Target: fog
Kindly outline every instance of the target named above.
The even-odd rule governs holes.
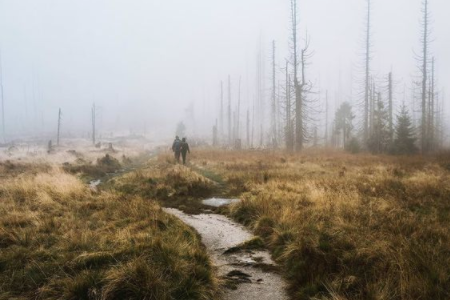
[[[177,122],[183,121],[188,126],[188,134],[209,137],[217,117],[220,94],[220,82],[231,76],[233,98],[236,102],[239,77],[242,81],[242,103],[244,113],[255,98],[258,51],[263,53],[266,102],[270,96],[272,40],[276,41],[277,80],[284,81],[283,66],[289,57],[290,27],[290,0],[234,0],[222,1],[200,0],[189,1],[179,0],[76,0],[0,0],[0,43],[3,79],[6,133],[9,140],[22,135],[51,136],[56,130],[58,108],[62,108],[63,116],[62,133],[68,135],[87,136],[91,129],[91,107],[94,102],[98,108],[99,132],[128,132],[158,137],[173,136]],[[300,16],[299,35],[304,38],[306,30],[310,38],[310,48],[314,53],[307,71],[308,77],[313,83],[318,98],[322,101],[327,90],[333,107],[342,101],[359,102],[361,97],[362,66],[363,62],[366,0],[300,0],[298,4]],[[420,37],[421,0],[373,0],[373,50],[372,75],[381,82],[391,70],[394,75],[396,109],[403,101],[415,111],[412,95],[412,81],[419,73],[415,52],[420,53]],[[433,40],[430,47],[436,60],[436,73],[441,100],[450,81],[450,27],[448,21],[450,2],[446,0],[430,0]],[[450,114],[450,105],[445,104],[446,120]]]

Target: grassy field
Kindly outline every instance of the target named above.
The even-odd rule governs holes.
[[[252,229],[262,240],[282,267],[292,299],[359,299],[363,300],[400,299],[450,299],[450,155],[446,154],[429,158],[352,155],[339,152],[318,151],[294,155],[273,152],[201,150],[195,149],[188,167],[173,164],[172,157],[166,153],[150,160],[138,170],[113,178],[99,191],[90,190],[79,178],[95,174],[95,165],[60,168],[47,163],[0,162],[0,299],[218,299],[219,282],[197,234],[177,220],[161,211],[160,205],[179,208],[189,213],[199,213],[204,208],[198,200],[211,196],[239,197],[243,201],[222,211]],[[101,158],[96,164],[102,166]]]
[[[0,299],[152,299],[156,300],[183,299],[215,299],[218,287],[213,268],[197,234],[176,219],[164,213],[152,197],[143,198],[135,195],[110,191],[92,191],[77,176],[66,173],[59,167],[43,164],[5,162],[0,164]]]
[[[227,213],[240,222],[244,223],[263,239],[275,258],[282,266],[293,299],[403,299],[450,299],[450,154],[430,158],[353,155],[337,152],[318,151],[291,156],[282,153],[262,152],[230,152],[210,150],[196,150],[191,160],[193,167],[215,175],[227,183],[230,194],[241,198],[242,202],[231,207]]]

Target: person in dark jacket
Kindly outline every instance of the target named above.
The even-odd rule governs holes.
[[[174,153],[175,160],[178,164],[180,162],[181,144],[182,143],[178,136],[177,135],[173,143],[172,148],[172,149]]]
[[[189,151],[190,154],[190,149],[188,143],[186,142],[186,138],[183,138],[181,142],[181,153],[183,161],[183,164],[186,164],[186,156]]]

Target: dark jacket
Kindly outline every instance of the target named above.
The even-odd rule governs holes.
[[[186,142],[181,142],[181,147],[180,145],[181,151],[182,153],[186,153],[189,152],[190,154],[190,149],[188,143]]]
[[[172,150],[175,152],[180,152],[181,148],[181,140],[177,139],[175,139],[172,146]]]

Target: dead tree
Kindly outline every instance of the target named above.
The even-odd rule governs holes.
[[[329,123],[328,125],[329,119],[329,110],[328,93],[328,89],[326,92],[326,98],[325,103],[326,109],[325,126],[325,145],[327,148],[328,144],[329,136],[328,131]]]
[[[231,106],[231,78],[232,77],[228,76],[228,109],[227,107],[228,113],[227,111],[228,119],[228,145],[232,145],[232,125]]]
[[[435,120],[436,128],[435,136],[436,144],[436,148],[438,149],[442,149],[445,138],[444,119],[445,112],[444,108],[445,98],[445,94],[443,91],[442,94],[436,94],[436,122]]]
[[[250,146],[252,149],[254,145],[255,129],[255,99],[253,100],[252,111],[252,124],[251,137],[251,141]]]
[[[256,108],[255,106],[257,119],[255,126],[259,126],[259,130],[255,130],[259,133],[259,146],[262,147],[264,146],[264,136],[265,114],[265,105],[264,107],[265,97],[265,84],[264,80],[265,74],[265,67],[264,50],[262,44],[262,38],[260,37],[259,49],[257,56],[257,87],[256,96],[257,94],[256,103]]]
[[[394,139],[394,135],[393,118],[393,83],[392,72],[390,72],[388,76],[388,102],[389,100],[388,107],[388,111],[389,115],[388,118],[389,134],[390,142],[392,143]]]
[[[366,139],[366,144],[372,135],[373,135],[375,119],[375,106],[377,91],[374,79],[372,77],[372,82],[371,87],[369,91],[369,106],[368,110],[369,114],[368,113],[369,118],[368,125],[369,133],[369,137],[367,141]]]
[[[294,81],[295,103],[295,145],[296,151],[301,151],[303,148],[304,137],[303,108],[303,97],[302,92],[303,86],[299,83],[298,74],[298,65],[299,67],[298,58],[298,38],[297,34],[298,28],[298,21],[297,0],[291,0],[291,13],[292,45],[293,65]]]
[[[369,136],[369,105],[370,95],[370,74],[371,52],[371,45],[372,47],[371,40],[371,0],[367,0],[368,5],[367,6],[367,19],[366,30],[365,53],[365,78],[364,85],[365,83],[364,98],[364,103],[363,130],[363,134],[364,144],[367,143]]]
[[[285,126],[285,136],[286,148],[288,152],[292,152],[294,149],[294,138],[293,134],[292,113],[292,97],[291,82],[291,78],[289,72],[289,63],[290,62],[286,61],[286,84],[285,91],[286,95],[285,110],[286,125]]]
[[[96,109],[95,102],[92,107],[92,112],[91,110],[92,116],[92,140],[94,147],[96,143]]]
[[[307,137],[307,129],[308,113],[312,112],[307,106],[307,95],[311,90],[311,83],[306,81],[306,68],[308,59],[313,55],[309,51],[309,39],[307,33],[304,40],[305,44],[300,53],[300,57],[298,52],[299,46],[297,34],[298,28],[298,23],[297,0],[291,0],[291,31],[292,30],[291,44],[293,67],[293,73],[294,77],[293,80],[295,100],[295,150],[298,152],[303,150]]]
[[[57,146],[61,145],[60,144],[60,135],[61,125],[62,115],[61,108],[59,108],[58,116],[57,133]]]
[[[421,55],[419,59],[421,63],[421,77],[422,75],[421,84],[421,149],[422,153],[428,152],[427,145],[428,136],[427,133],[427,116],[428,76],[428,72],[430,33],[429,22],[430,16],[429,11],[428,0],[423,0],[422,5],[422,11],[423,15],[422,18],[422,36],[421,41],[422,51]]]
[[[435,60],[433,56],[432,62],[429,87],[428,106],[428,114],[427,118],[428,122],[427,130],[428,134],[428,143],[427,147],[430,151],[434,151],[436,142],[435,139],[436,126],[435,119],[435,91]]]
[[[246,131],[247,147],[250,147],[250,112],[248,108],[247,110],[247,114]]]
[[[215,148],[218,144],[218,131],[217,126],[218,128],[218,123],[217,118],[215,124],[213,127],[213,145]]]
[[[223,85],[223,81],[221,81],[221,88],[220,113],[219,118],[220,126],[219,135],[220,133],[220,138],[222,139],[224,135],[224,100]]]
[[[240,118],[241,100],[241,77],[239,78],[238,93],[238,102],[236,120],[236,134],[235,138],[238,139],[240,139]]]
[[[282,105],[284,100],[282,100],[283,98],[282,94],[283,84],[281,80],[278,80],[276,106],[276,114],[277,134],[277,146],[281,145],[283,140],[284,132]]]
[[[6,142],[6,135],[5,114],[4,95],[3,79],[2,66],[2,60],[1,51],[0,53],[0,89],[1,89],[0,93],[1,99],[2,117],[2,129],[3,141]]]
[[[277,108],[276,101],[277,100],[276,95],[276,71],[275,56],[276,46],[275,41],[273,41],[272,46],[272,80],[271,113],[271,131],[273,147],[276,148],[278,143],[277,138],[277,126],[276,113],[277,115],[276,108]]]

